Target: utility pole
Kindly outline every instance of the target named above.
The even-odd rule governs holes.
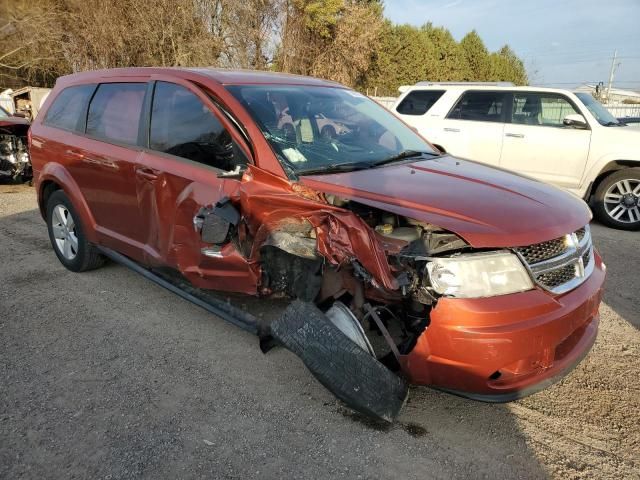
[[[611,102],[610,101],[610,93],[612,85],[616,66],[617,50],[616,51],[615,49],[614,54],[612,61],[610,73],[607,90],[607,103]]]

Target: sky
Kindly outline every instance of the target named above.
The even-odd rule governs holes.
[[[640,0],[527,0],[385,0],[385,16],[394,22],[420,25],[428,22],[448,28],[458,41],[473,28],[477,31],[490,51],[498,50],[503,44],[509,44],[525,63],[531,84],[572,88],[586,82],[595,83],[601,81],[607,84],[614,51],[617,50],[618,58],[613,87],[640,91]]]

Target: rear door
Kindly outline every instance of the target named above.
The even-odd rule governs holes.
[[[90,101],[86,115],[85,136],[68,148],[66,154],[75,159],[68,167],[71,172],[87,202],[96,222],[96,230],[104,244],[134,258],[140,258],[143,245],[143,234],[138,206],[134,168],[142,149],[138,144],[138,132],[147,84],[145,80],[135,81],[125,81],[99,84]]]
[[[506,116],[506,103],[508,95],[502,91],[471,90],[464,92],[442,123],[442,145],[447,152],[459,157],[473,160],[497,166],[500,161],[503,139],[504,124]]]
[[[145,260],[148,264],[167,265],[177,269],[198,287],[255,293],[255,279],[238,245],[230,237],[214,243],[204,240],[198,217],[205,211],[211,211],[217,203],[227,198],[234,198],[240,186],[240,175],[229,176],[232,171],[244,168],[249,163],[250,151],[239,132],[205,92],[186,80],[160,77],[150,87],[150,103],[145,128],[145,150],[138,160],[135,173],[137,191],[138,207],[145,236]]]
[[[566,115],[581,113],[568,97],[558,93],[536,92],[514,92],[510,120],[504,131],[504,139],[500,166],[564,188],[574,189],[579,187],[589,152],[591,133],[589,128],[577,128],[565,126],[562,121]]]

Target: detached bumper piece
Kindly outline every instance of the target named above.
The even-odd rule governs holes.
[[[397,417],[407,398],[408,387],[406,382],[381,364],[378,360],[348,338],[313,304],[296,300],[290,304],[282,315],[271,324],[271,335],[275,340],[300,358],[312,374],[330,391],[350,408],[368,416],[391,422]]]

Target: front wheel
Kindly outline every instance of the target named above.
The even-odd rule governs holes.
[[[614,228],[626,230],[640,230],[640,168],[630,168],[618,171],[606,177],[600,184],[595,193],[595,200],[594,211],[598,219],[603,223]]]

